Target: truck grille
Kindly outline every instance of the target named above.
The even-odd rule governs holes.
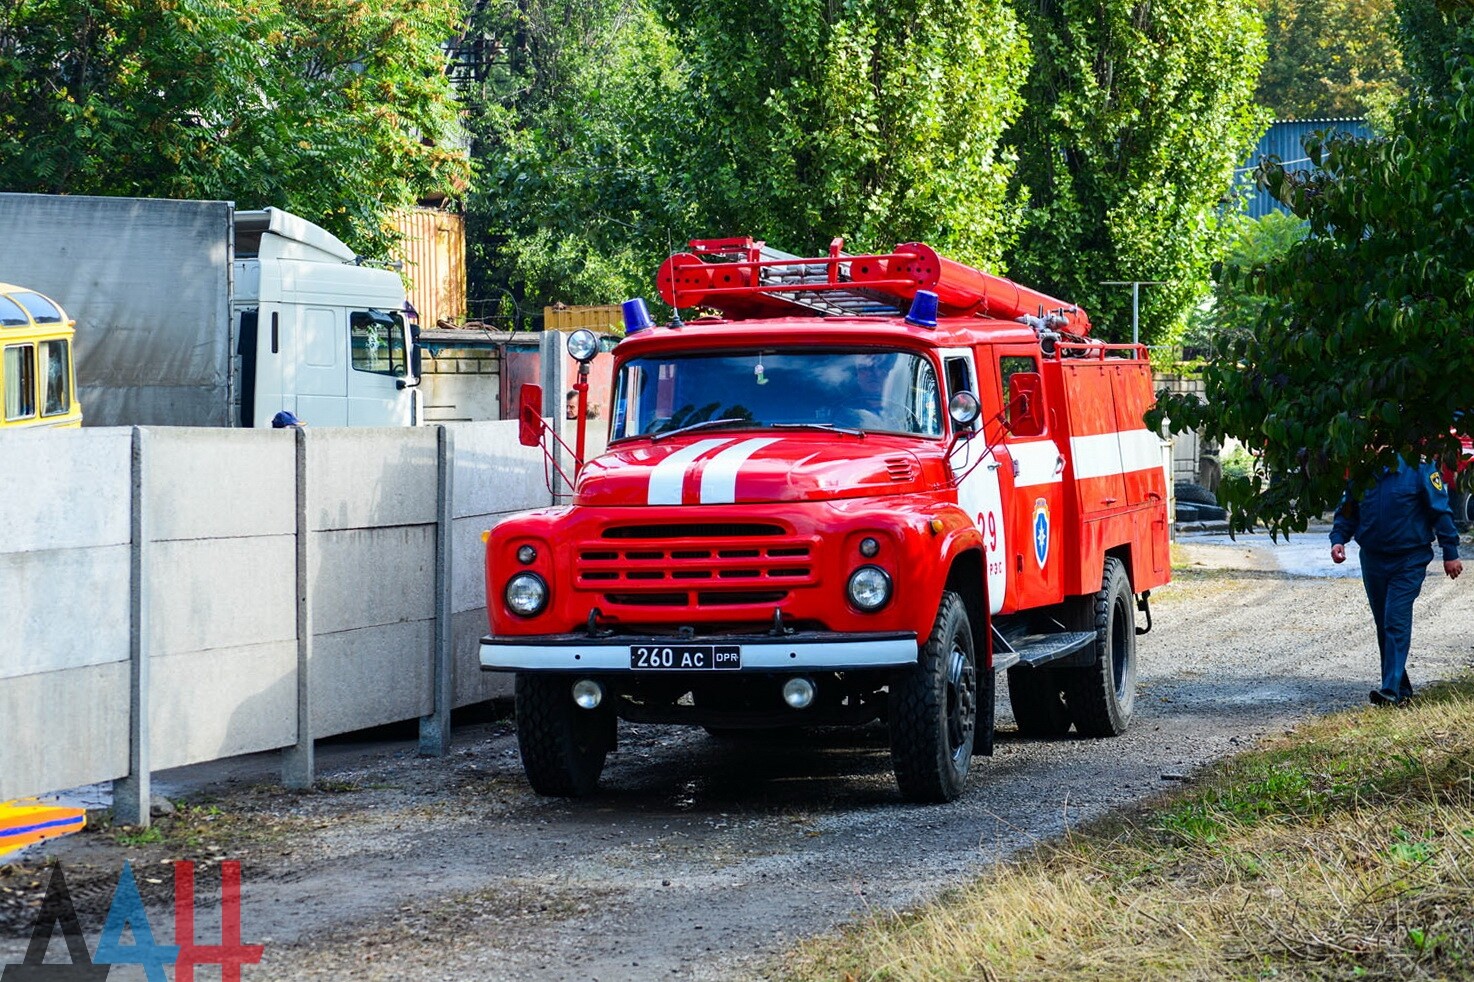
[[[793,588],[814,585],[813,541],[793,535],[777,524],[672,524],[611,527],[597,539],[579,543],[576,555],[576,584],[579,589],[601,591],[608,605],[653,607],[773,605],[782,602]]]

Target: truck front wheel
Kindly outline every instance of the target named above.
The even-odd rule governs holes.
[[[1064,696],[1078,733],[1083,736],[1096,737],[1118,736],[1126,731],[1133,711],[1136,686],[1135,622],[1132,589],[1125,565],[1116,557],[1107,557],[1104,564],[1101,590],[1093,596],[1079,598],[1074,630],[1095,630],[1094,661],[1089,667],[1059,670],[1064,677]]]
[[[961,795],[970,769],[977,726],[978,698],[977,666],[969,617],[960,596],[951,591],[945,591],[929,638],[920,650],[918,663],[897,674],[889,689],[889,722],[893,767],[900,790],[907,799],[918,802],[948,802]]]
[[[562,676],[519,673],[515,680],[515,708],[518,743],[525,773],[534,790],[541,795],[557,797],[582,797],[594,793],[609,750],[614,742],[616,718],[607,708],[585,710],[574,704],[568,679]]]

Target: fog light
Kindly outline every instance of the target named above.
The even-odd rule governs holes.
[[[524,565],[530,565],[537,557],[537,551],[533,546],[524,544],[518,548],[516,555],[518,562]]]
[[[792,709],[806,709],[813,701],[815,694],[815,686],[812,681],[804,677],[795,677],[786,681],[783,687],[783,696],[785,701]]]
[[[866,537],[859,543],[859,551],[862,556],[868,558],[874,557],[879,552],[879,543],[874,537]]]
[[[574,684],[572,688],[573,699],[578,706],[586,710],[596,709],[602,701],[604,694],[604,688],[600,682],[589,679],[581,679]]]

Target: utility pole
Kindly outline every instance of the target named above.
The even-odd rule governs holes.
[[[1139,287],[1146,285],[1160,285],[1167,281],[1144,281],[1134,280],[1132,281],[1102,281],[1100,285],[1128,286],[1132,287],[1132,344],[1139,344]]]

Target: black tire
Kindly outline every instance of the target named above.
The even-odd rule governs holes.
[[[1008,670],[1008,683],[1009,699],[1019,733],[1024,736],[1037,737],[1056,737],[1065,734],[1071,726],[1072,718],[1063,696],[1063,681],[1055,670],[1022,666],[1016,666]]]
[[[897,782],[904,797],[915,802],[939,803],[954,800],[963,791],[971,765],[978,717],[978,674],[971,627],[965,606],[956,592],[944,591],[930,637],[920,649],[918,663],[898,673],[889,689],[889,728],[893,766]]]
[[[1474,522],[1474,500],[1469,492],[1450,491],[1450,508],[1455,525],[1461,531],[1468,530]]]
[[[1174,496],[1176,501],[1184,503],[1215,506],[1219,505],[1215,494],[1207,488],[1201,485],[1189,482],[1176,482],[1174,486]]]
[[[1134,597],[1124,563],[1114,557],[1107,557],[1104,564],[1101,590],[1092,597],[1079,598],[1074,629],[1096,631],[1094,664],[1087,668],[1063,669],[1065,700],[1079,735],[1091,737],[1118,736],[1127,729],[1134,708],[1136,676]]]
[[[607,707],[591,710],[580,709],[574,702],[570,691],[571,681],[567,676],[522,673],[515,676],[515,710],[518,741],[525,774],[536,793],[553,797],[583,797],[595,792],[609,750],[614,742],[616,718]]]

